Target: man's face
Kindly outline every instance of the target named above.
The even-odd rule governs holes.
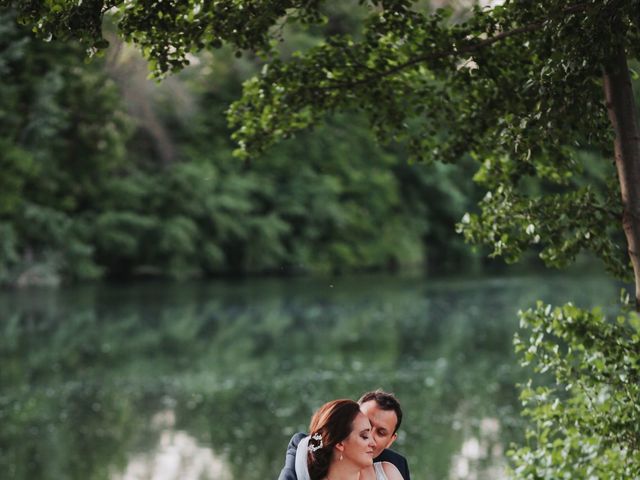
[[[391,410],[382,410],[374,399],[361,404],[361,411],[368,417],[371,424],[371,433],[376,444],[374,452],[374,458],[378,456],[385,448],[389,448],[398,436],[394,432],[397,422],[397,417],[395,411]]]

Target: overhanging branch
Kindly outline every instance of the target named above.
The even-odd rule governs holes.
[[[455,45],[450,49],[438,52],[433,52],[413,58],[401,64],[387,70],[370,75],[356,81],[350,82],[334,82],[330,85],[325,87],[319,87],[318,90],[326,90],[347,89],[374,82],[375,81],[392,75],[421,63],[425,63],[430,61],[434,61],[456,55],[470,54],[488,47],[496,43],[511,37],[538,30],[544,26],[547,20],[539,22],[533,23],[507,31],[501,32],[492,37],[481,40],[481,41],[460,46]],[[586,9],[593,5],[585,4],[574,4],[560,11],[559,16],[586,10]]]

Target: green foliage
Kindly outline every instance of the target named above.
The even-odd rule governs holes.
[[[503,256],[509,262],[518,261],[527,249],[539,247],[539,256],[549,266],[564,268],[572,262],[581,251],[590,250],[603,260],[605,265],[611,273],[619,278],[629,279],[630,272],[628,256],[619,237],[620,229],[617,222],[620,217],[619,209],[612,207],[618,200],[617,188],[611,188],[609,193],[616,198],[599,199],[591,185],[564,193],[547,193],[535,196],[528,196],[510,186],[500,185],[493,193],[489,191],[480,203],[481,214],[465,214],[457,228],[469,242],[487,244],[493,247],[492,256]]]
[[[581,5],[569,16],[564,10],[572,10],[568,2],[548,1],[543,6],[514,3],[485,11],[475,10],[467,22],[451,24],[446,10],[431,14],[409,9],[409,3],[371,11],[360,41],[346,35],[334,36],[325,43],[288,62],[273,60],[260,76],[246,82],[243,98],[231,109],[231,120],[238,128],[235,135],[240,144],[240,156],[260,151],[272,143],[316,122],[328,111],[355,107],[367,112],[372,126],[382,139],[392,138],[408,140],[416,157],[456,160],[462,152],[472,150],[480,156],[505,152],[514,155],[519,172],[552,161],[555,169],[571,166],[563,147],[576,139],[576,130],[593,143],[608,139],[601,89],[593,79],[606,55],[606,44],[594,49],[592,38],[611,38],[607,25],[592,20],[612,13],[613,5]],[[628,1],[623,8],[616,2],[617,14],[628,23],[635,2]],[[568,108],[562,104],[569,92],[579,92],[583,101]],[[548,55],[552,44],[555,54]],[[549,11],[560,12],[549,17]]]
[[[5,138],[0,139],[0,150],[4,153],[0,159],[0,169],[4,172],[0,181],[0,189],[3,193],[0,199],[0,215],[10,215],[16,211],[20,204],[21,194],[24,188],[25,183],[32,174],[34,167],[33,157],[23,149],[16,146],[10,142]]]
[[[412,158],[458,162],[469,152],[481,164],[478,180],[484,180],[491,196],[480,205],[484,213],[461,226],[469,240],[486,243],[509,260],[519,259],[526,246],[534,245],[548,264],[559,266],[572,261],[580,250],[596,253],[617,276],[628,276],[629,266],[612,230],[619,222],[619,214],[607,205],[615,195],[611,176],[605,180],[607,193],[596,201],[592,190],[571,188],[569,181],[580,176],[575,147],[611,157],[611,135],[602,93],[602,71],[617,48],[623,47],[630,61],[639,58],[640,32],[637,16],[638,0],[512,2],[486,9],[475,7],[454,16],[452,8],[431,11],[418,1],[361,1],[358,13],[340,27],[340,9],[323,2],[230,0],[208,3],[189,1],[176,3],[147,0],[133,5],[120,1],[26,3],[5,1],[4,5],[16,5],[20,20],[45,38],[76,38],[92,49],[105,47],[101,32],[102,13],[112,8],[114,21],[123,36],[139,44],[159,76],[187,65],[187,54],[228,44],[234,50],[253,49],[266,60],[259,74],[245,82],[243,96],[228,111],[240,157],[258,156],[273,144],[332,117],[337,112],[361,111],[380,141],[405,143]],[[278,51],[273,41],[300,34],[294,24],[321,25],[326,39],[303,42],[306,51],[290,54],[295,45]],[[533,178],[542,179],[547,185],[542,193],[555,193],[550,199],[526,196],[523,185]],[[597,218],[587,218],[586,209],[575,213],[576,205],[583,203],[597,209]],[[587,220],[589,224],[564,230],[564,219]],[[536,230],[536,235],[525,234],[531,224]]]
[[[551,375],[551,382],[535,385],[530,381],[523,389],[521,395],[525,415],[533,421],[527,432],[525,445],[510,452],[514,465],[514,478],[531,479],[564,478],[579,479],[603,478],[634,479],[640,477],[640,410],[637,405],[640,394],[640,319],[636,313],[621,314],[612,322],[598,309],[586,311],[569,304],[556,308],[538,303],[537,308],[521,313],[521,323],[528,337],[515,336],[516,349],[521,355],[523,366],[531,366],[545,378]]]
[[[520,258],[526,247],[533,246],[548,265],[563,266],[573,261],[580,251],[590,251],[602,259],[609,270],[622,279],[632,272],[619,235],[620,212],[611,206],[620,202],[612,170],[592,186],[574,187],[583,172],[575,147],[584,146],[611,156],[611,137],[602,98],[601,71],[616,44],[627,45],[630,58],[637,58],[638,26],[633,13],[638,2],[586,2],[582,4],[552,1],[532,4],[512,3],[486,10],[475,9],[465,22],[452,23],[446,10],[431,14],[400,8],[372,12],[358,41],[342,34],[289,61],[273,60],[259,76],[245,82],[243,98],[233,104],[230,113],[241,158],[259,152],[278,141],[321,121],[331,111],[356,108],[365,112],[380,141],[406,141],[414,157],[429,160],[458,161],[466,151],[482,163],[476,179],[488,189],[480,216],[466,217],[460,227],[469,241],[491,245],[494,255],[504,255],[510,262]],[[545,183],[537,195],[530,195],[525,185],[533,180]]]
[[[203,54],[199,66],[174,79],[169,89],[157,88],[144,105],[153,114],[153,122],[169,131],[164,140],[176,154],[163,158],[154,136],[148,137],[144,119],[129,119],[119,102],[119,87],[107,78],[102,61],[82,66],[77,44],[39,43],[12,24],[13,18],[7,13],[0,23],[5,32],[2,99],[4,152],[0,218],[11,232],[5,236],[0,264],[2,283],[27,282],[43,275],[54,280],[147,274],[181,277],[262,272],[342,272],[421,265],[427,257],[431,269],[460,268],[471,256],[453,236],[452,225],[470,205],[476,190],[463,180],[473,167],[439,166],[428,172],[420,165],[406,165],[406,152],[398,147],[378,148],[362,115],[352,112],[335,116],[313,133],[304,133],[270,152],[263,160],[246,166],[234,160],[223,111],[238,93],[239,81],[260,68],[255,61],[235,60],[231,51],[222,49],[215,61]],[[318,44],[320,32],[294,31],[299,45]],[[341,32],[356,25],[351,17],[333,19],[325,28]],[[185,110],[175,109],[175,88],[193,106]],[[140,97],[148,92],[128,85],[128,94]],[[345,17],[345,7],[331,9]]]
[[[624,278],[631,271],[613,232],[620,215],[607,204],[615,195],[612,177],[605,178],[606,194],[598,198],[594,189],[573,189],[570,181],[580,176],[576,148],[611,157],[612,137],[603,99],[602,69],[610,66],[613,53],[622,50],[632,63],[640,54],[639,0],[509,2],[489,8],[474,7],[454,16],[452,8],[430,11],[421,1],[358,1],[359,30],[335,27],[341,11],[325,2],[224,0],[215,2],[162,2],[147,0],[131,5],[123,0],[84,2],[16,2],[4,0],[1,5],[16,7],[19,20],[44,38],[77,39],[93,52],[106,47],[101,27],[105,12],[110,11],[118,32],[141,47],[157,77],[188,65],[188,54],[228,46],[239,55],[243,49],[256,51],[265,62],[258,75],[245,81],[243,95],[228,111],[240,158],[256,157],[277,142],[324,121],[337,112],[361,111],[379,141],[404,143],[413,159],[459,162],[468,153],[481,164],[478,180],[483,180],[491,195],[480,205],[484,212],[461,225],[469,240],[488,243],[495,252],[515,261],[531,243],[548,264],[559,266],[571,262],[579,251],[587,250],[599,256],[613,273]],[[326,32],[326,39],[307,41],[303,53],[274,47],[290,33],[299,34],[296,24]],[[543,193],[554,193],[548,200],[527,195],[523,186],[533,178],[545,182]],[[584,203],[597,211],[596,219],[574,209]],[[565,218],[588,222],[563,231]]]
[[[0,222],[10,227],[11,234],[5,239],[0,260],[0,278],[3,283],[16,283],[59,282],[59,276],[91,278],[100,274],[100,268],[95,264],[85,212],[100,200],[102,180],[119,165],[123,157],[122,140],[126,135],[126,126],[114,86],[96,66],[85,68],[81,67],[82,52],[77,47],[43,43],[29,37],[15,25],[14,15],[3,11],[0,17],[1,40],[0,45],[0,126],[1,166],[4,173],[0,183]]]
[[[419,263],[423,256],[422,237],[426,222],[416,217],[415,206],[402,202],[402,180],[392,171],[402,160],[377,148],[358,118],[351,115],[337,118],[312,135],[303,135],[295,142],[277,149],[264,161],[254,167],[259,175],[271,183],[279,198],[275,199],[275,207],[291,227],[291,233],[285,241],[293,255],[293,266],[315,265],[315,269],[330,269],[344,271],[356,268]],[[295,169],[290,161],[303,160]]]

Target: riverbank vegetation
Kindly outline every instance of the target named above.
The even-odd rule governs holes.
[[[479,190],[464,180],[473,166],[436,165],[431,168],[409,163],[401,145],[377,146],[362,116],[353,111],[335,115],[323,126],[273,150],[262,161],[246,164],[231,156],[234,148],[224,114],[231,101],[239,95],[241,82],[261,68],[259,59],[236,59],[230,51],[197,57],[195,67],[158,85],[147,79],[148,64],[131,48],[112,37],[112,47],[103,58],[86,63],[83,50],[76,43],[42,42],[16,25],[14,15],[4,11],[0,23],[3,33],[0,59],[2,63],[0,137],[3,147],[0,199],[0,283],[18,285],[47,284],[104,277],[130,278],[141,274],[177,278],[247,274],[332,273],[426,267],[432,271],[481,270],[482,258],[471,253],[453,227],[479,195]],[[296,42],[300,46],[319,41],[320,32],[297,32]]]

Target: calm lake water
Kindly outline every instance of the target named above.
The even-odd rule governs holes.
[[[73,479],[144,480],[261,480],[277,478],[290,434],[305,430],[312,411],[327,400],[342,397],[357,398],[362,392],[380,387],[398,394],[406,414],[395,449],[407,455],[414,480],[503,479],[504,453],[522,431],[515,383],[526,379],[513,354],[512,337],[518,327],[517,312],[539,299],[556,304],[572,301],[581,306],[615,303],[620,286],[605,278],[547,275],[509,278],[435,279],[382,276],[317,279],[256,280],[190,284],[150,283],[122,286],[97,285],[57,290],[0,292],[0,477],[23,480]]]

